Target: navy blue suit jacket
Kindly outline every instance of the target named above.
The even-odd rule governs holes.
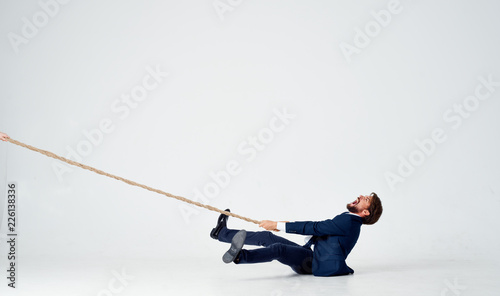
[[[362,223],[362,218],[345,212],[331,219],[317,222],[292,222],[286,223],[286,232],[305,235],[312,235],[315,242],[313,254],[312,271],[315,276],[331,276],[348,274],[355,272],[346,264],[345,260],[358,240]]]

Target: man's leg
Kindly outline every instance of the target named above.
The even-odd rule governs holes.
[[[290,266],[296,273],[303,274],[312,274],[312,267],[313,251],[309,248],[284,244],[280,243],[276,243],[266,247],[253,250],[248,250],[242,249],[235,261],[235,263],[240,264],[261,263],[274,261],[272,260],[277,260],[283,264]]]
[[[245,245],[251,245],[267,247],[274,244],[279,243],[286,245],[295,246],[299,246],[299,245],[284,238],[276,235],[268,231],[251,232],[247,231],[247,235],[245,241]],[[234,236],[239,230],[234,230],[228,229],[224,227],[220,231],[218,238],[219,241],[224,242],[231,243],[231,241]]]

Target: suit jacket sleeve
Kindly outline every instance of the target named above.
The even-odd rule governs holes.
[[[286,233],[292,233],[306,235],[324,236],[325,235],[335,235],[342,236],[347,235],[350,223],[350,219],[344,215],[344,218],[340,215],[332,219],[321,221],[313,222],[315,221],[292,222],[286,223]]]

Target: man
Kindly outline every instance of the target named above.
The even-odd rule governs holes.
[[[277,260],[282,263],[289,266],[298,274],[313,274],[317,276],[333,276],[349,274],[355,272],[344,262],[356,243],[360,233],[361,224],[370,225],[376,223],[382,214],[383,209],[380,199],[375,192],[368,195],[361,195],[354,201],[346,205],[348,210],[332,219],[316,222],[280,222],[265,220],[258,225],[269,231],[249,232],[227,229],[227,215],[221,215],[216,226],[211,232],[211,237],[222,242],[231,243],[231,247],[223,256],[223,262],[228,263],[233,262],[237,264],[259,263]],[[304,235],[312,235],[311,239],[303,247],[297,244],[274,234],[270,231],[281,231]],[[243,249],[244,244],[264,247],[252,250]]]

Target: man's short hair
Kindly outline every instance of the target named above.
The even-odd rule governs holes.
[[[371,225],[377,222],[382,214],[383,210],[382,204],[380,199],[377,195],[376,193],[372,192],[371,195],[371,202],[369,207],[368,210],[370,213],[370,215],[363,218],[363,224]]]

